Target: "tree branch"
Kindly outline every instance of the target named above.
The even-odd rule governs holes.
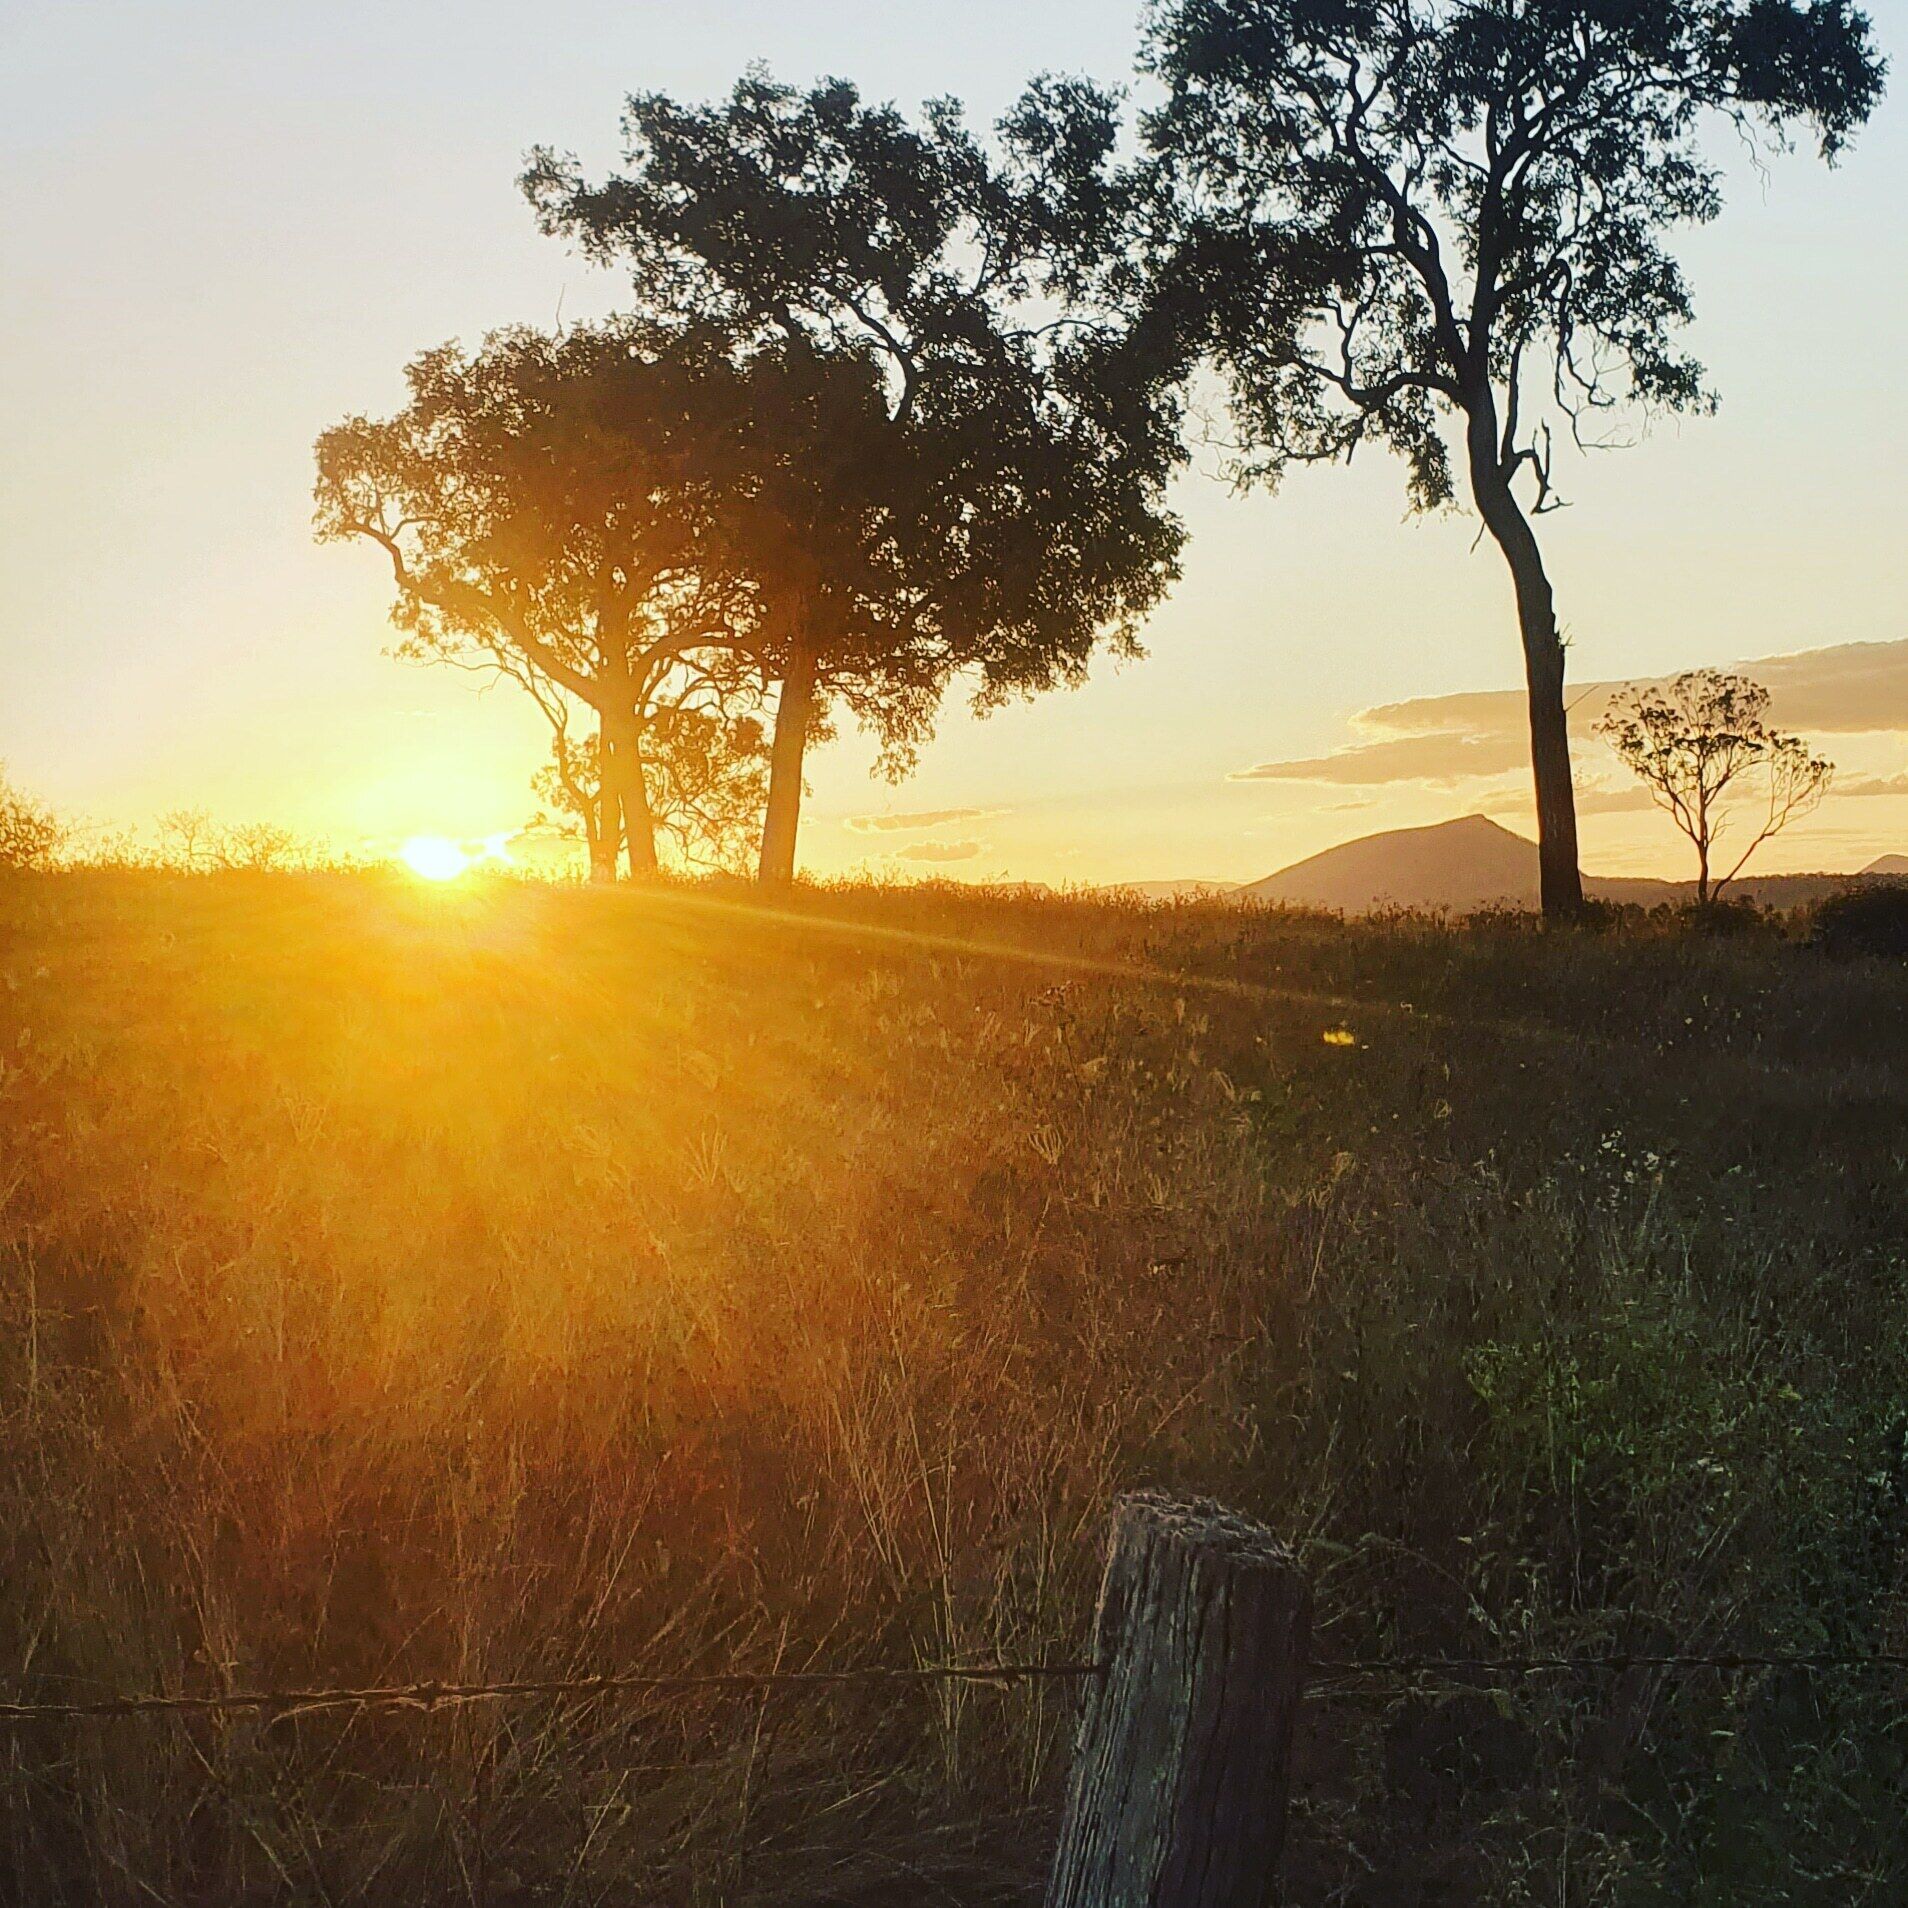
[[[341,525],[345,533],[364,537],[386,550],[399,592],[455,615],[477,615],[494,623],[538,668],[584,702],[600,708],[601,689],[536,635],[512,607],[476,585],[451,580],[429,581],[412,573],[398,539],[377,524],[356,518]]]

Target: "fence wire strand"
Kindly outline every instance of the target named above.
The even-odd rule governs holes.
[[[1765,1671],[1908,1670],[1908,1653],[1757,1653],[1721,1652],[1704,1654],[1627,1652],[1602,1654],[1507,1656],[1417,1656],[1321,1659],[1308,1666],[1315,1677],[1378,1681],[1454,1680],[1495,1676],[1518,1678],[1578,1673],[1621,1674],[1636,1670],[1760,1673]]]
[[[479,1702],[578,1699],[701,1692],[742,1695],[786,1689],[924,1685],[948,1682],[1001,1686],[1042,1681],[1082,1681],[1105,1674],[1104,1662],[1061,1660],[964,1665],[870,1666],[805,1671],[620,1674],[471,1683],[433,1681],[396,1685],[117,1695],[45,1701],[0,1699],[0,1724],[52,1720],[118,1720],[144,1716],[241,1713],[281,1716],[338,1709],[415,1709],[424,1711]],[[1322,1658],[1307,1667],[1313,1693],[1332,1693],[1341,1685],[1534,1677],[1583,1673],[1618,1674],[1634,1671],[1743,1673],[1908,1670],[1908,1653],[1648,1653],[1573,1655]]]

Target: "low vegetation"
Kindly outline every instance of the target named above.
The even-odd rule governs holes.
[[[67,831],[52,810],[10,784],[0,764],[0,870],[42,869],[51,865],[65,844]]]
[[[1908,886],[1894,881],[1859,885],[1825,898],[1810,912],[1809,929],[1813,944],[1832,954],[1908,961]]]
[[[428,889],[373,875],[77,873],[0,877],[0,1697],[37,1702],[136,1691],[996,1660],[1080,1650],[1109,1496],[1142,1481],[1213,1493],[1292,1533],[1317,1581],[1321,1657],[1906,1649],[1908,979],[1763,928],[1699,937],[1665,922],[1542,937],[1518,917],[1455,926],[920,890],[800,892],[780,911],[698,890]],[[0,1895],[17,1902],[978,1903],[1034,1901],[1073,1697],[1051,1685],[520,1701],[450,1710],[7,1723]],[[1520,1680],[1321,1678],[1308,1714],[1287,1894],[1300,1902],[1839,1903],[1889,1899],[1905,1867],[1899,1681],[1880,1673],[1582,1672]]]

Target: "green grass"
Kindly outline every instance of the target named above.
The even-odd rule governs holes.
[[[1901,1545],[1908,1516],[1908,976],[1759,933],[1705,938],[1663,923],[1557,936],[1511,921],[1370,924],[925,890],[804,892],[779,913],[716,894],[419,887],[377,877],[92,874],[0,881],[0,1696],[985,1659],[1081,1649],[1110,1496],[1140,1482],[1211,1492],[1292,1535],[1317,1582],[1321,1654],[1908,1648]],[[0,1895],[18,1902],[979,1903],[1035,1901],[1074,1698],[1047,1687],[521,1703],[444,1712],[33,1724],[0,1735]],[[1908,1899],[1899,1678],[1625,1674],[1487,1688],[1329,1689],[1307,1708],[1287,1894],[1300,1903],[1838,1903]]]

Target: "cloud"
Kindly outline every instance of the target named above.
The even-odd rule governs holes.
[[[1831,793],[1840,796],[1908,796],[1908,772],[1890,776],[1869,776],[1831,783]]]
[[[1648,789],[1639,782],[1628,786],[1580,782],[1576,789],[1576,811],[1579,816],[1646,811],[1656,806]],[[1497,791],[1478,800],[1479,812],[1491,815],[1532,816],[1534,807],[1533,793],[1527,784]]]
[[[1739,667],[1771,690],[1772,714],[1786,727],[1814,733],[1835,734],[1908,729],[1908,640],[1890,642],[1856,643],[1768,658]]]
[[[1502,773],[1517,766],[1526,746],[1521,737],[1491,729],[1471,731],[1454,727],[1354,744],[1322,756],[1262,764],[1235,773],[1227,779],[1319,783],[1352,787],[1371,787],[1406,781],[1420,781],[1448,786],[1462,780]],[[1362,715],[1355,724],[1362,729],[1375,725]]]
[[[1460,782],[1523,768],[1528,760],[1527,712],[1523,690],[1500,690],[1421,698],[1369,708],[1352,718],[1355,740],[1325,755],[1263,764],[1233,774],[1229,779],[1301,782],[1367,789],[1412,782],[1446,789]],[[1908,731],[1908,640],[1837,645],[1730,665],[1771,690],[1771,717],[1783,726],[1816,735]],[[1577,736],[1587,738],[1617,692],[1661,677],[1574,684],[1569,691],[1571,727]],[[1645,792],[1611,789],[1600,805],[1604,812],[1648,805]],[[1850,783],[1840,793],[1908,793],[1908,789]]]
[[[1594,786],[1580,789],[1577,799],[1577,812],[1581,815],[1589,815],[1648,811],[1658,806],[1647,787],[1640,782],[1627,786]]]
[[[895,851],[894,859],[939,863],[948,863],[968,860],[981,855],[985,844],[974,841],[939,842],[929,841],[911,845]]]
[[[926,831],[954,823],[991,819],[1007,812],[999,809],[953,808],[910,813],[855,816],[847,819],[844,825],[852,832],[863,834]]]

